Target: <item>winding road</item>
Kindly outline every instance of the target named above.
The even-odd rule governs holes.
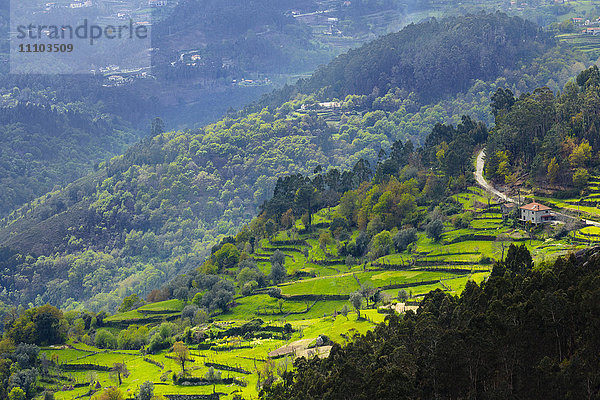
[[[485,153],[485,149],[482,149],[478,155],[476,161],[476,165],[475,178],[478,184],[490,193],[501,199],[505,201],[511,202],[516,204],[517,201],[494,188],[491,184],[486,181],[483,175]]]
[[[478,153],[476,161],[476,165],[475,178],[477,183],[488,192],[501,199],[502,200],[513,203],[518,204],[518,202],[514,199],[501,192],[495,188],[488,182],[485,179],[483,175],[485,152],[485,148]],[[600,227],[600,223],[592,220],[582,219],[580,221],[588,225]],[[560,216],[566,219],[570,219],[577,220],[577,218],[553,210],[552,212],[556,215]]]

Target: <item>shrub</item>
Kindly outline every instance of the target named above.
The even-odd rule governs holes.
[[[461,214],[455,215],[452,219],[453,226],[456,228],[465,228],[469,227],[470,223],[471,222],[473,217],[472,216],[469,212]]]
[[[404,289],[400,289],[398,293],[398,300],[403,301],[404,301],[408,300],[409,296],[408,292]]]
[[[165,339],[161,337],[161,335],[157,333],[151,337],[150,342],[148,346],[148,352],[152,354],[154,354],[161,350],[165,349],[170,347],[171,345],[170,341],[166,340]]]
[[[167,290],[153,289],[148,295],[146,300],[150,303],[157,302],[165,301],[169,299],[169,294]]]
[[[270,256],[270,260],[271,264],[275,264],[275,263],[283,265],[285,264],[285,254],[279,250],[275,250],[275,252]]]
[[[568,235],[569,231],[565,226],[561,226],[559,230],[555,233],[554,238],[556,239],[560,239]]]
[[[201,309],[197,310],[194,316],[194,322],[197,324],[204,323],[208,321],[209,317],[208,313],[204,309]]]
[[[126,330],[122,330],[119,334],[117,339],[118,347],[124,349],[137,350],[141,348],[147,343],[148,337],[148,328],[144,326],[137,327],[136,325],[130,325]]]
[[[215,368],[211,366],[208,370],[204,377],[207,381],[215,382],[216,381],[220,381],[221,379],[221,372],[217,370],[213,369]]]
[[[426,233],[428,237],[435,241],[439,241],[442,235],[444,227],[443,222],[439,219],[435,219],[428,223],[426,227]]]
[[[182,311],[181,314],[181,318],[184,319],[189,319],[191,325],[193,323],[193,319],[195,314],[198,310],[199,308],[197,305],[193,304],[191,305],[186,305]]]
[[[409,229],[404,229],[395,234],[393,238],[394,245],[397,251],[401,252],[406,250],[410,244],[415,242],[418,240],[417,233],[416,229],[412,228],[407,228]]]
[[[101,329],[97,331],[94,342],[97,347],[105,349],[115,349],[117,346],[117,340],[111,332],[105,329]]]
[[[137,294],[132,294],[132,295],[125,297],[121,305],[118,310],[118,312],[125,312],[138,308],[143,305],[144,305],[144,300],[140,298]]]
[[[252,280],[252,281],[247,282],[242,286],[241,290],[241,294],[245,296],[251,295],[258,286],[258,284],[256,281]]]
[[[358,258],[362,257],[365,253],[367,251],[370,240],[369,236],[365,232],[361,231],[355,240],[347,244],[347,252],[351,255]]]
[[[123,400],[123,397],[121,392],[118,388],[114,387],[107,389],[103,391],[99,398],[99,400]]]
[[[150,381],[146,381],[140,385],[138,393],[136,397],[137,400],[151,400],[153,396],[154,392],[154,384]]]
[[[26,400],[26,396],[24,391],[19,387],[15,387],[9,392],[8,396],[8,400]]]
[[[584,168],[577,168],[574,174],[573,175],[573,183],[575,187],[582,189],[580,188],[586,187],[585,186],[589,180],[590,176],[589,172]]]
[[[375,259],[381,257],[390,253],[394,245],[392,239],[390,232],[386,230],[384,230],[373,237],[370,247],[371,248],[370,255],[372,259]]]
[[[285,279],[286,274],[286,270],[284,266],[282,264],[278,263],[272,263],[271,271],[270,273],[270,277],[274,284],[275,284],[279,283]]]
[[[343,217],[335,217],[330,225],[330,232],[335,235],[339,235],[343,230],[347,230],[348,228],[348,221]]]
[[[236,265],[239,261],[240,253],[236,246],[230,243],[226,243],[217,251],[213,254],[213,258],[215,263],[219,269],[223,269],[232,267]]]
[[[488,265],[492,264],[494,260],[490,257],[488,256],[482,255],[479,260],[479,264],[484,265]]]
[[[376,215],[372,220],[368,222],[367,227],[367,234],[370,236],[376,235],[384,229],[384,226],[380,216]]]
[[[55,400],[55,398],[53,392],[45,391],[44,393],[43,400]]]
[[[17,320],[13,322],[7,333],[10,338],[16,343],[30,343],[40,345],[59,344],[65,342],[67,330],[63,313],[55,307],[47,304],[43,306],[30,309],[24,312]]]

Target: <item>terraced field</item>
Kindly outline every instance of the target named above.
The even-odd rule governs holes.
[[[572,48],[587,54],[591,59],[597,59],[600,55],[600,36],[596,35],[583,34],[578,32],[579,33],[572,33],[557,35],[558,40],[562,43],[566,44]],[[582,30],[583,28],[577,28]]]

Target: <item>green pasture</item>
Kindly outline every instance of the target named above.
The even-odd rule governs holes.
[[[361,284],[370,284],[374,287],[380,287],[388,285],[403,284],[413,284],[417,285],[421,282],[427,281],[445,279],[456,275],[445,272],[436,272],[413,270],[408,271],[372,271],[366,272],[348,273],[326,277],[307,279],[287,284],[280,286],[283,295],[306,295],[310,294],[323,295],[347,295],[359,289]]]
[[[167,313],[172,312],[179,312],[183,309],[185,305],[183,301],[176,299],[165,301],[160,302],[147,304],[137,309],[140,312],[149,311],[154,313],[163,312]]]

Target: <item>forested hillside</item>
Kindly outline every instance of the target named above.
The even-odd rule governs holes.
[[[27,90],[21,91],[17,88],[10,93],[4,96],[5,101],[14,103],[0,108],[0,184],[3,189],[0,195],[0,215],[6,215],[16,208],[52,190],[57,186],[69,183],[91,172],[95,165],[107,158],[124,151],[127,145],[139,140],[140,133],[134,131],[126,122],[115,116],[96,112],[82,103],[74,103],[63,105],[43,105],[36,101],[36,95]]]
[[[100,165],[97,172],[66,187],[34,201],[4,218],[0,232],[0,244],[22,253],[34,256],[12,259],[5,301],[21,303],[36,300],[43,303],[52,297],[57,304],[69,299],[86,300],[98,307],[117,304],[121,297],[133,291],[147,293],[180,272],[197,267],[213,244],[225,235],[233,235],[256,214],[260,205],[270,197],[279,176],[297,173],[307,174],[319,167],[351,169],[362,159],[373,165],[394,151],[391,144],[398,140],[418,145],[438,122],[460,123],[462,114],[487,122],[490,118],[489,98],[500,86],[524,91],[538,82],[545,84],[554,79],[565,79],[583,66],[576,53],[550,48],[524,68],[519,58],[495,81],[474,80],[468,91],[434,104],[423,103],[418,94],[397,88],[384,93],[352,94],[336,103],[321,103],[326,99],[322,93],[297,95],[293,100],[251,113],[233,114],[202,129],[158,134],[133,147],[125,154]],[[441,132],[441,151],[433,156],[441,167],[464,174],[465,166],[453,161],[455,153],[444,148],[449,142]],[[531,25],[495,14],[478,16],[508,33],[514,23],[524,28]],[[537,39],[538,31],[533,28],[523,46],[545,48],[549,45]],[[418,43],[431,36],[425,28],[410,43]],[[460,18],[438,23],[461,25]],[[373,60],[386,60],[383,55],[373,53]],[[34,279],[40,279],[41,285],[31,285]],[[463,19],[472,25],[474,16]],[[381,71],[389,67],[382,64]],[[413,26],[408,31],[419,30]]]
[[[359,48],[338,57],[328,65],[317,70],[309,80],[299,83],[298,90],[304,93],[318,92],[328,98],[343,98],[350,94],[369,95],[373,93],[384,94],[391,88],[398,88],[409,93],[415,93],[417,99],[429,102],[467,90],[474,79],[494,80],[503,73],[505,68],[514,69],[521,63],[527,64],[553,46],[553,37],[531,22],[497,13],[469,15],[409,25],[400,32],[387,35]]]
[[[487,174],[492,178],[503,183],[513,182],[528,173],[531,185],[559,189],[570,187],[580,190],[585,188],[591,175],[598,173],[599,160],[597,156],[600,146],[599,132],[600,122],[598,107],[600,96],[600,73],[596,65],[576,76],[576,80],[569,82],[561,93],[555,94],[547,88],[541,88],[529,93],[517,97],[509,90],[499,90],[494,96],[492,106],[494,110],[496,125],[492,132],[488,147]]]
[[[153,38],[158,53],[154,55],[154,77],[135,81],[123,86],[111,85],[106,78],[114,73],[99,73],[93,76],[8,75],[8,2],[0,3],[0,90],[2,113],[13,115],[9,120],[1,119],[7,134],[1,140],[1,181],[6,190],[0,197],[0,217],[57,187],[71,182],[89,173],[93,164],[124,152],[126,147],[148,133],[151,119],[158,115],[170,126],[200,126],[220,118],[231,106],[240,107],[258,97],[271,87],[232,87],[232,79],[253,78],[255,73],[306,72],[331,59],[335,51],[326,45],[316,44],[310,27],[293,19],[289,11],[312,12],[320,7],[312,2],[272,2],[266,1],[229,3],[191,0],[154,9],[155,24]],[[14,118],[22,110],[10,110],[18,103],[23,106],[55,107],[58,113],[73,113],[91,121],[84,126],[61,126],[62,136],[56,136],[55,121],[50,118],[49,125],[26,126],[19,130],[9,124],[20,121]],[[374,6],[368,2],[358,2],[347,9],[347,21],[356,20],[365,13],[388,9],[393,6],[388,1]],[[202,66],[172,65],[185,52],[192,49],[202,52]],[[102,126],[102,133],[90,126],[98,123]],[[367,39],[358,39],[350,45],[355,45]],[[148,9],[145,5],[138,11],[145,13]],[[44,157],[37,155],[41,149]]]
[[[181,244],[178,261],[187,261],[193,266],[142,298],[143,288],[122,300],[99,294],[124,280],[131,286],[138,260],[165,250],[178,235],[127,234],[125,248],[107,253],[94,251],[57,257],[27,257],[2,249],[3,270],[20,269],[20,274],[1,276],[3,286],[18,289],[2,293],[25,300],[47,288],[26,308],[4,308],[4,334],[0,344],[1,376],[0,393],[31,398],[42,393],[60,399],[82,396],[102,399],[124,393],[171,398],[183,394],[218,399],[255,398],[262,388],[262,397],[310,398],[313,392],[334,398],[350,389],[361,398],[377,393],[378,398],[481,396],[531,393],[531,379],[521,379],[536,370],[535,379],[558,377],[551,390],[565,390],[567,380],[553,371],[594,343],[573,343],[579,333],[566,327],[578,311],[588,312],[585,303],[577,303],[578,296],[592,296],[582,284],[572,290],[563,282],[589,282],[595,275],[595,255],[583,265],[589,276],[570,274],[547,260],[583,247],[562,225],[524,228],[512,213],[508,215],[482,190],[473,186],[473,156],[489,136],[486,126],[464,115],[457,126],[437,124],[418,149],[409,141],[394,141],[388,156],[382,156],[374,167],[362,159],[350,170],[316,168],[310,175],[292,174],[277,179],[273,197],[263,203],[260,214],[235,235],[222,238],[206,258],[191,260]],[[524,353],[512,336],[503,336],[510,326],[533,342]],[[581,369],[575,362],[570,371],[594,380],[594,365]],[[539,351],[548,357],[538,365],[551,367],[538,372],[529,362],[539,363]],[[420,310],[401,319],[394,313],[417,308],[422,303]],[[42,302],[58,303],[67,296],[64,312]],[[117,224],[127,224],[125,214],[112,214]],[[139,215],[128,216],[135,223],[153,223],[137,219]],[[82,305],[75,297],[93,297]],[[386,325],[373,326],[392,314]],[[182,220],[171,223],[176,227],[188,224]],[[473,364],[481,373],[469,375]],[[117,313],[105,312],[114,303]],[[346,372],[356,377],[350,384]],[[376,329],[363,338],[355,336]],[[143,155],[151,160],[157,153]]]

